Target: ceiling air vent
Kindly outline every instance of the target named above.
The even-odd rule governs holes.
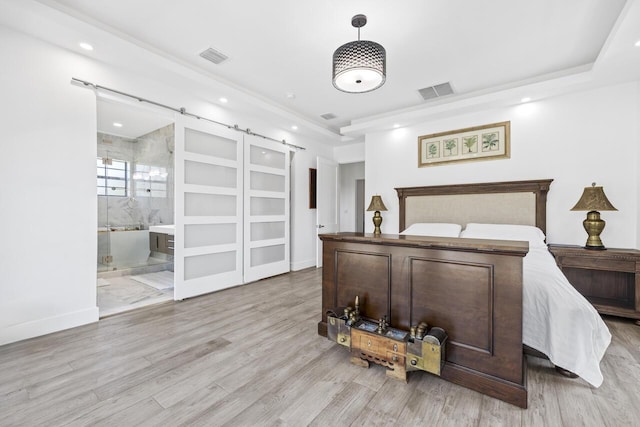
[[[454,93],[452,88],[449,82],[445,83],[439,84],[433,86],[420,89],[418,91],[424,100],[428,100],[452,94]]]
[[[337,116],[335,114],[331,113],[324,113],[326,114],[322,114],[321,117],[326,120],[330,120],[336,118]]]
[[[228,59],[228,57],[220,52],[212,48],[209,48],[204,51],[200,53],[200,56],[209,61],[214,63],[215,64],[219,64],[223,62]]]

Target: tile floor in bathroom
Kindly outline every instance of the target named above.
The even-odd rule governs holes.
[[[97,299],[100,317],[104,317],[123,312],[148,305],[155,304],[173,299],[173,272],[167,270],[163,271],[135,275],[108,277],[99,277],[97,280]]]

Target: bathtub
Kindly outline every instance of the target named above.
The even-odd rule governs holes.
[[[105,264],[103,257],[110,254],[113,258],[108,265],[113,268],[121,268],[145,265],[150,254],[149,245],[149,230],[125,230],[107,231],[98,229],[98,263]]]
[[[149,231],[158,233],[162,233],[172,235],[176,234],[175,233],[175,225],[173,224],[165,224],[163,225],[152,225],[149,227]]]

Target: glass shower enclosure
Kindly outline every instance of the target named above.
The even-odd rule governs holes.
[[[174,128],[173,123],[136,138],[128,138],[98,132],[97,143],[98,147],[96,165],[98,208],[98,235],[97,272],[128,269],[163,263],[169,263],[173,260],[150,251],[149,227],[155,225],[173,224],[173,186],[173,152]]]

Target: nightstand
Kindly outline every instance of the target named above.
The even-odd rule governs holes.
[[[573,286],[588,300],[592,303],[599,313],[635,319],[640,326],[640,251],[633,249],[621,249],[589,250],[579,246],[558,245],[550,244],[549,249],[554,256],[557,264]]]

